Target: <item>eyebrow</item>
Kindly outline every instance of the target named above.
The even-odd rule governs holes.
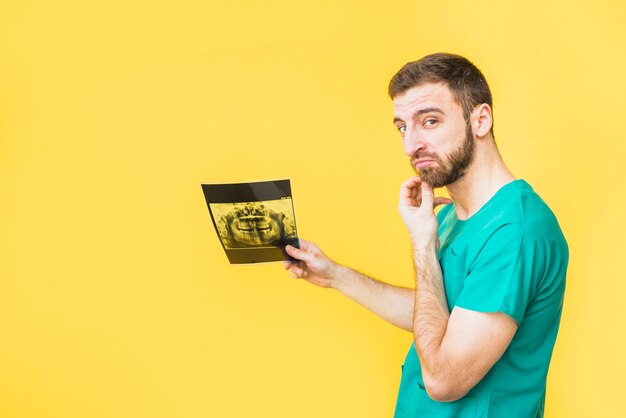
[[[412,116],[413,119],[415,119],[421,115],[427,113],[440,113],[445,115],[445,114],[440,108],[434,107],[429,107],[427,108],[421,109],[415,112]],[[393,123],[395,124],[395,123],[399,121],[403,122],[403,120],[402,119],[398,117],[394,117]]]

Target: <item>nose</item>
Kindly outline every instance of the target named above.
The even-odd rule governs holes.
[[[403,144],[404,150],[406,155],[411,156],[415,155],[417,152],[422,151],[426,148],[426,144],[419,134],[415,128],[411,128],[406,130],[403,140]]]

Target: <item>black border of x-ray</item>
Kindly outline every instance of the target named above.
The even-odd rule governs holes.
[[[287,260],[296,261],[285,252],[285,246],[254,248],[230,249],[226,248],[219,234],[218,228],[210,206],[211,203],[233,203],[275,200],[290,198],[294,215],[294,226],[297,237],[287,240],[286,244],[299,248],[298,236],[291,187],[289,179],[255,182],[216,184],[201,184],[211,219],[220,242],[231,264],[244,264]]]

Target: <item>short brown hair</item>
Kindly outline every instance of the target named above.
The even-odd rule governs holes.
[[[467,59],[458,55],[446,53],[435,53],[404,65],[390,80],[388,91],[389,96],[393,99],[398,95],[412,88],[425,83],[446,83],[457,103],[462,107],[464,117],[467,121],[471,113],[476,106],[486,102],[493,109],[492,96],[487,81],[479,69]],[[491,131],[493,136],[493,124]]]

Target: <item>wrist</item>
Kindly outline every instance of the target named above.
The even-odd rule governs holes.
[[[346,276],[347,276],[346,272],[348,268],[340,264],[333,262],[333,266],[329,269],[328,278],[330,285],[330,287],[336,290],[340,290],[340,289],[346,280]]]
[[[425,255],[423,254],[437,253],[436,249],[437,247],[436,242],[428,240],[418,239],[411,236],[411,243],[414,254],[420,254]]]

